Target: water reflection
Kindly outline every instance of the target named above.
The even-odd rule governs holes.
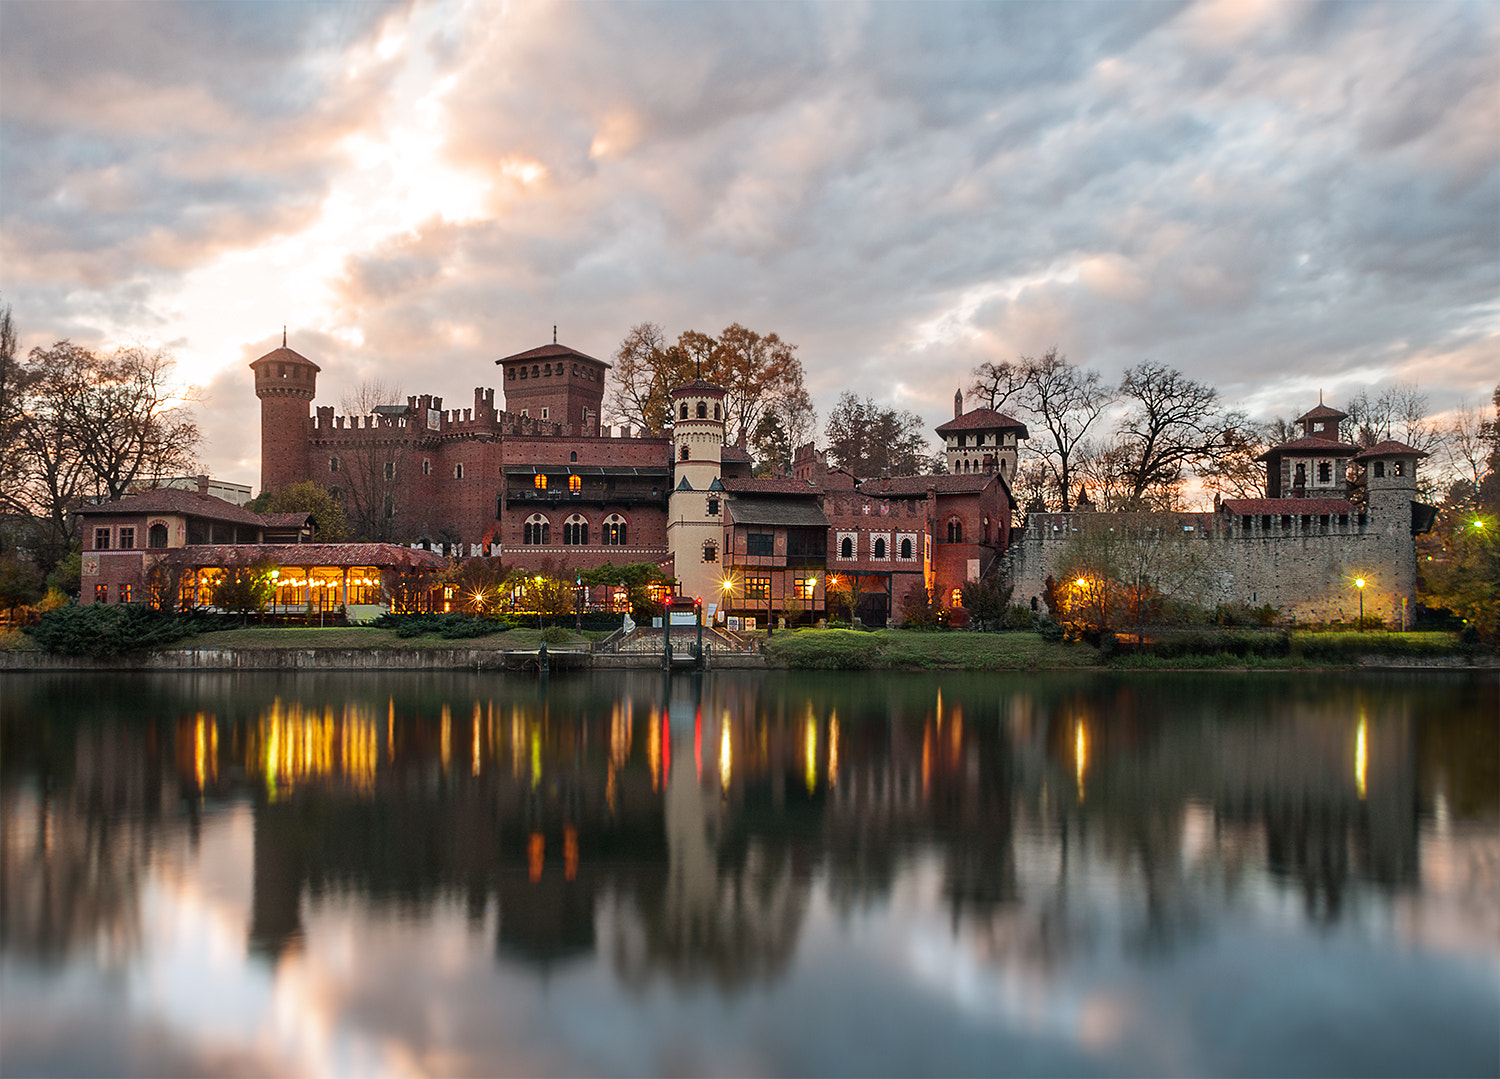
[[[1090,1051],[1125,1054],[1140,1038],[1141,1011],[1119,973],[1191,961],[1254,926],[1340,934],[1495,960],[1500,932],[1500,742],[1494,681],[1464,678],[1090,678],[582,677],[542,683],[456,675],[386,678],[123,677],[112,682],[8,678],[0,689],[0,953],[49,970],[74,962],[124,969],[154,945],[143,901],[155,879],[181,879],[201,862],[238,859],[250,869],[242,932],[245,955],[274,971],[298,960],[333,913],[354,905],[420,926],[455,910],[501,968],[556,973],[596,962],[630,994],[658,984],[730,994],[796,981],[799,955],[849,947],[872,917],[901,932],[865,941],[871,955],[905,940],[900,977],[980,1001],[1005,1024],[1058,1033]],[[247,808],[248,828],[226,831],[216,854],[206,849],[204,820]],[[1179,1070],[1137,1045],[1148,1070]]]

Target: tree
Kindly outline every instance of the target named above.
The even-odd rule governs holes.
[[[1055,591],[1061,619],[1078,622],[1101,631],[1134,622],[1139,633],[1145,625],[1160,618],[1168,603],[1201,606],[1212,582],[1212,546],[1195,532],[1184,531],[1180,517],[1166,513],[1144,513],[1095,518],[1085,521],[1058,557]]]
[[[1071,493],[1077,456],[1089,430],[1112,399],[1111,389],[1102,383],[1096,371],[1083,371],[1071,365],[1054,347],[1039,358],[1021,357],[1027,381],[1019,399],[1023,406],[1035,419],[1044,432],[1045,441],[1032,451],[1043,461],[1053,479],[1063,513],[1071,509]]]
[[[317,540],[324,542],[341,542],[348,538],[349,533],[343,504],[326,489],[311,480],[304,480],[274,492],[263,492],[246,507],[256,513],[308,513],[314,519]]]
[[[626,423],[659,434],[671,423],[671,388],[689,380],[687,354],[680,349],[674,351],[667,343],[664,330],[657,323],[643,322],[631,327],[614,355],[613,387],[610,405],[615,415]]]
[[[1013,585],[1000,574],[996,573],[980,580],[969,582],[962,587],[963,606],[979,628],[988,630],[999,629],[1007,613],[1013,593]]]
[[[1226,416],[1218,431],[1214,445],[1199,464],[1198,473],[1206,489],[1228,498],[1257,498],[1265,495],[1265,467],[1258,459],[1271,444],[1266,426],[1253,423],[1237,412]]]
[[[1419,580],[1418,591],[1427,607],[1446,608],[1464,620],[1485,641],[1500,645],[1500,517],[1493,504],[1476,506],[1459,500],[1442,506],[1433,530],[1417,538]]]
[[[1019,399],[1026,385],[1027,372],[1024,364],[1016,365],[1006,361],[996,363],[985,361],[973,369],[974,380],[969,389],[968,394],[977,401],[983,401],[983,406],[999,412],[1010,399]]]
[[[775,413],[763,417],[757,426],[751,441],[751,447],[755,460],[754,475],[789,474],[791,469],[793,448],[790,438]]]
[[[402,485],[400,480],[409,442],[405,425],[412,422],[410,414],[404,416],[376,413],[378,407],[401,401],[404,395],[398,387],[377,379],[363,382],[341,400],[341,408],[347,416],[371,416],[372,427],[358,433],[362,436],[351,440],[341,463],[346,485],[343,490],[349,521],[356,538],[371,541],[388,541],[395,537],[397,514],[405,508],[396,506],[396,496]]]
[[[1155,361],[1144,361],[1126,371],[1118,394],[1132,404],[1119,427],[1116,445],[1120,453],[1121,475],[1124,491],[1118,508],[1129,510],[1173,508],[1176,493],[1188,470],[1201,464],[1216,451],[1224,427],[1216,389],[1190,379],[1177,370]]]
[[[83,497],[120,498],[136,485],[194,469],[193,452],[200,436],[183,403],[186,397],[170,386],[171,357],[163,351],[129,347],[104,356],[62,340],[48,349],[33,349],[24,364],[14,361],[14,329],[0,335],[0,412],[4,413],[5,481],[0,497],[7,509],[32,521],[42,564],[48,568],[65,556],[76,541],[71,512]]]
[[[929,463],[924,420],[914,413],[881,406],[869,397],[862,399],[850,391],[845,391],[829,415],[826,430],[830,463],[864,477],[875,476],[887,469],[898,475],[921,474]]]
[[[908,626],[919,628],[930,628],[936,626],[940,620],[941,608],[933,599],[929,590],[922,581],[915,581],[902,598],[901,605],[903,623]]]
[[[774,334],[762,335],[735,322],[715,337],[693,330],[684,331],[675,343],[668,346],[661,326],[648,322],[633,326],[614,355],[616,386],[610,407],[620,418],[659,433],[671,424],[670,395],[673,388],[699,377],[725,389],[726,441],[746,447],[764,416],[775,414],[793,445],[814,426],[812,406],[803,383],[803,369],[793,346]]]
[[[276,586],[271,574],[276,567],[274,559],[246,555],[233,558],[224,565],[221,573],[214,581],[211,591],[211,604],[222,610],[240,614],[242,622],[247,614],[262,612],[274,600]]]
[[[1487,420],[1479,408],[1461,402],[1445,432],[1446,457],[1449,468],[1469,484],[1473,497],[1477,498],[1486,475],[1496,467],[1495,433],[1500,424]],[[1500,385],[1494,393],[1498,419],[1500,419]]]
[[[1365,448],[1387,440],[1398,440],[1429,454],[1440,447],[1443,436],[1442,428],[1428,416],[1428,399],[1415,384],[1398,384],[1385,388],[1373,400],[1366,391],[1362,391],[1348,402],[1344,409],[1348,416],[1341,423],[1341,437],[1347,441]]]

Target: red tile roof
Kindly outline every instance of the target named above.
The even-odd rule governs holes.
[[[936,428],[937,434],[982,429],[1019,429],[1021,438],[1029,437],[1025,424],[1009,416],[987,408],[980,408],[968,412]]]
[[[1288,498],[1280,499],[1259,498],[1255,499],[1224,499],[1221,504],[1223,510],[1235,515],[1255,515],[1354,514],[1362,512],[1361,508],[1346,499],[1328,498]]]
[[[1428,453],[1396,440],[1386,440],[1362,450],[1354,456],[1356,460],[1385,456],[1410,456],[1427,457]]]
[[[1320,403],[1319,405],[1298,418],[1295,422],[1299,423],[1310,420],[1329,419],[1336,419],[1340,420],[1347,418],[1347,414]]]
[[[1351,456],[1358,450],[1356,446],[1314,436],[1299,439],[1272,447],[1257,457],[1256,460],[1266,460],[1289,452],[1293,455],[1336,455]]]
[[[212,566],[234,561],[268,559],[287,566],[339,566],[375,566],[385,568],[437,569],[447,566],[447,560],[434,552],[385,543],[350,543],[314,544],[199,545],[173,549],[200,566]]]
[[[720,483],[726,491],[735,494],[774,494],[797,495],[811,497],[821,493],[817,487],[807,481],[788,477],[761,477],[757,478],[723,478]]]
[[[857,488],[858,493],[876,498],[893,497],[897,498],[924,497],[930,486],[943,494],[972,493],[981,491],[991,484],[1000,482],[999,474],[965,474],[905,476],[864,480]]]
[[[753,459],[748,451],[737,446],[731,445],[724,445],[721,450],[721,462],[729,462],[750,463]]]
[[[263,516],[221,499],[193,491],[171,488],[159,488],[110,502],[82,507],[79,512],[81,516],[111,516],[159,513],[177,513],[231,523],[264,525]]]
[[[722,397],[728,393],[723,387],[700,378],[697,378],[672,389],[671,393],[674,397],[693,393],[715,395]]]
[[[283,346],[273,350],[251,362],[251,367],[264,361],[298,363],[312,367],[316,371],[321,371],[320,367],[312,361],[289,348]]]
[[[554,342],[530,350],[504,357],[495,361],[496,365],[516,361],[524,361],[572,357],[611,368],[609,363],[589,356],[569,347]]]
[[[288,512],[284,513],[265,513],[259,515],[267,526],[276,527],[302,526],[307,524],[313,515],[307,512]]]

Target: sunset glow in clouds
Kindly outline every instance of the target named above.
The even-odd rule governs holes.
[[[257,483],[256,404],[245,364],[281,339],[322,366],[322,404],[371,375],[462,407],[476,385],[495,385],[493,359],[551,338],[606,359],[633,322],[715,332],[734,321],[796,342],[821,413],[851,386],[941,423],[975,363],[1058,349],[1109,378],[1147,357],[1177,366],[1265,419],[1391,381],[1419,381],[1438,409],[1487,400],[1500,371],[1500,10],[1492,4],[745,4],[247,3],[58,5],[5,0],[0,9],[0,299],[12,306],[25,349],[64,338],[103,347],[140,342],[172,348],[185,377],[203,386],[204,463],[221,478]]]

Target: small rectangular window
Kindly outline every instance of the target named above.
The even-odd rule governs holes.
[[[745,581],[745,599],[750,600],[758,599],[763,600],[770,598],[770,576],[746,576]]]
[[[748,533],[746,553],[750,556],[769,556],[774,555],[774,533]]]
[[[339,471],[340,464],[338,456],[329,457],[328,469],[331,473],[335,473]]]
[[[1290,531],[1292,527],[1292,519],[1291,515],[1281,515],[1281,529],[1284,531]]]
[[[549,419],[549,408],[544,406],[541,410],[541,419],[545,421]]]
[[[123,603],[130,603],[132,600],[132,585],[129,583],[118,583],[117,588],[118,602]]]
[[[128,526],[120,527],[119,534],[119,548],[126,550],[134,549],[135,545],[135,531],[134,527]]]
[[[110,546],[110,528],[96,528],[94,534],[94,550],[107,550]]]
[[[384,478],[389,480],[394,478],[394,462],[388,461],[384,463]]]
[[[107,604],[108,600],[108,586],[105,584],[95,584],[94,603]]]
[[[720,500],[715,497],[710,497],[707,501],[707,511],[709,516],[717,516],[720,511]]]
[[[462,479],[464,474],[464,467],[462,463],[459,463],[454,466],[453,474],[455,479]]]

